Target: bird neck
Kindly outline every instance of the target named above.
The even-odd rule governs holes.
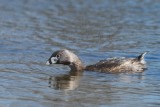
[[[83,71],[85,67],[84,66],[80,59],[78,59],[76,60],[69,65],[69,66],[71,69],[71,71]]]

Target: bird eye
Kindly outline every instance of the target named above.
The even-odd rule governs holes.
[[[56,55],[57,58],[61,58],[60,57],[59,53],[58,55]]]

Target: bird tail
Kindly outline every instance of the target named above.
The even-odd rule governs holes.
[[[149,52],[145,52],[143,53],[137,57],[138,61],[143,62],[141,63],[146,62],[144,60],[144,56]]]

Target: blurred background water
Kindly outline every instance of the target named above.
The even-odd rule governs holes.
[[[70,107],[74,106],[81,107],[85,107],[89,106],[96,107],[133,107],[137,106],[142,107],[155,107],[160,105],[160,71],[159,67],[160,55],[160,0],[78,0],[0,0],[0,107]],[[134,57],[145,51],[151,51],[146,55],[146,59],[148,66],[148,70],[139,74],[109,74],[94,72],[90,72],[78,73],[70,72],[68,67],[59,65],[45,66],[46,61],[55,50],[65,48],[67,48],[75,52],[83,61],[86,65],[95,63],[99,60],[116,56]]]

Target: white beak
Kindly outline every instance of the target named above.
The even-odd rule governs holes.
[[[49,60],[48,62],[47,60],[46,65],[50,65]]]

